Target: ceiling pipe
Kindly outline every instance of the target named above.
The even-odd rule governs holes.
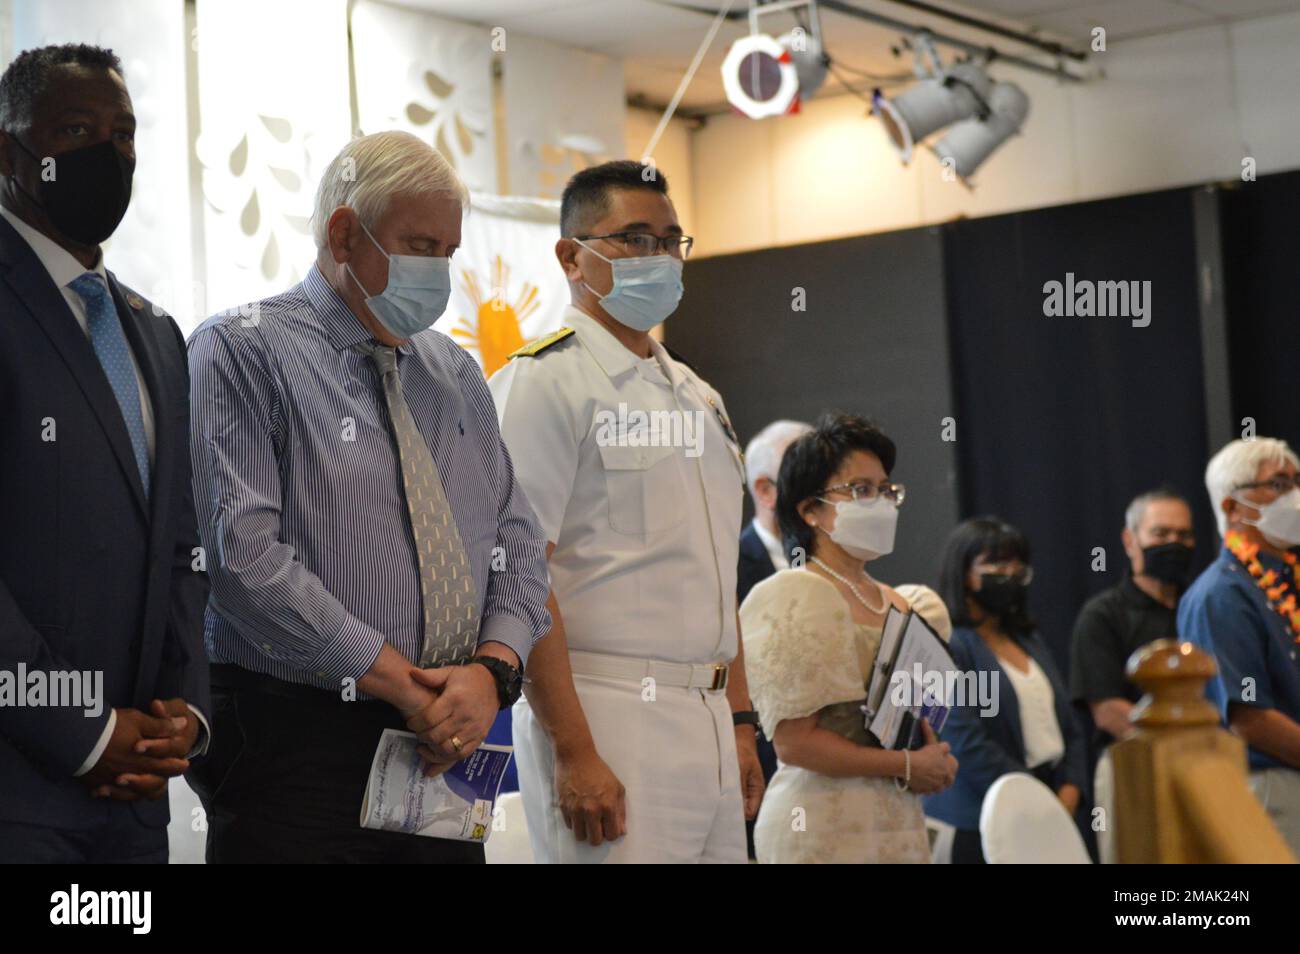
[[[933,41],[975,57],[988,58],[1072,83],[1082,83],[1086,79],[1067,70],[1062,62],[1050,66],[1022,56],[1001,51],[989,46],[981,46],[942,32],[871,11],[840,0],[816,0],[820,8],[860,19],[908,35],[928,33]],[[938,16],[1033,47],[1057,58],[1084,61],[1087,57],[1085,53],[1067,49],[1060,44],[972,17],[946,10],[918,0],[887,0],[895,3]],[[660,0],[664,5],[708,16],[717,16],[720,11],[667,0]],[[725,19],[738,20],[748,18],[749,10],[734,10],[725,14]]]

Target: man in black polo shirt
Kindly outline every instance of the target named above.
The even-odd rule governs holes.
[[[1121,582],[1095,595],[1085,604],[1076,621],[1072,643],[1071,692],[1076,703],[1086,704],[1094,721],[1093,756],[1097,762],[1094,804],[1107,810],[1097,842],[1103,863],[1110,860],[1111,839],[1109,758],[1103,756],[1109,744],[1131,733],[1130,712],[1142,693],[1125,675],[1125,664],[1134,651],[1154,640],[1176,636],[1176,604],[1190,577],[1194,538],[1190,507],[1184,498],[1172,490],[1160,489],[1137,496],[1127,508],[1122,540],[1132,570]]]

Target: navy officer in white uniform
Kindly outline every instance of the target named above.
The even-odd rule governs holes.
[[[521,787],[534,855],[543,862],[745,862],[744,817],[756,814],[763,786],[738,634],[736,580],[744,475],[740,450],[718,393],[648,334],[676,308],[682,292],[681,269],[692,240],[683,235],[662,173],[639,163],[619,160],[575,174],[563,194],[557,255],[572,288],[563,329],[523,348],[489,381],[518,478],[548,540],[552,627],[531,656],[524,698],[514,707],[513,724]]]

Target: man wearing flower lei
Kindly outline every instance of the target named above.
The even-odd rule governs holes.
[[[1251,786],[1295,853],[1300,854],[1300,596],[1297,591],[1296,548],[1300,546],[1300,460],[1284,440],[1259,437],[1230,442],[1207,464],[1206,483],[1224,546],[1217,558],[1197,579],[1181,600],[1177,617],[1179,636],[1214,654],[1220,675],[1207,686],[1207,694],[1220,708],[1226,724],[1248,744]]]

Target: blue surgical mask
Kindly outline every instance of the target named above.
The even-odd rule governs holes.
[[[613,285],[610,292],[600,297],[600,303],[608,314],[627,327],[646,332],[662,322],[678,307],[684,288],[681,276],[683,263],[681,259],[666,254],[614,259],[607,258],[580,240],[575,241],[612,265]],[[600,294],[584,282],[585,286],[595,295]]]
[[[447,308],[451,290],[450,259],[445,257],[398,255],[391,255],[384,250],[362,223],[361,228],[388,260],[388,282],[380,295],[369,295],[349,265],[345,266],[355,282],[368,295],[365,304],[385,328],[397,338],[406,339],[431,327]]]

